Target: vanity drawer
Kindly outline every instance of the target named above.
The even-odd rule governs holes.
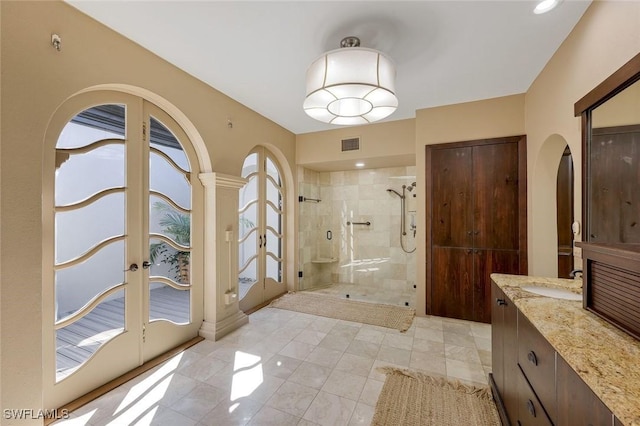
[[[523,426],[535,426],[542,425],[547,426],[553,424],[549,419],[541,403],[535,393],[530,386],[521,369],[519,369],[518,380],[518,405],[517,424]]]
[[[518,363],[521,369],[550,418],[554,420],[556,416],[555,362],[555,350],[548,342],[522,314],[518,311]]]

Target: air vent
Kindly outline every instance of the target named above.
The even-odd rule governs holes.
[[[342,139],[341,144],[341,151],[344,152],[351,151],[355,151],[359,150],[360,140],[359,138],[351,138],[347,139]]]

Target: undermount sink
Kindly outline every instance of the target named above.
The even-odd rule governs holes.
[[[583,300],[581,294],[577,294],[569,290],[563,289],[554,288],[538,286],[522,286],[521,289],[534,294],[560,299],[579,301]]]

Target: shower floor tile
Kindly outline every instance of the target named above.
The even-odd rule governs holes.
[[[407,291],[387,290],[361,284],[340,283],[336,283],[314,289],[305,290],[337,297],[341,298],[374,303],[386,304],[402,306],[407,306],[415,308],[416,302],[415,290]]]

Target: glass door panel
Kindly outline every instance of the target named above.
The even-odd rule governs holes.
[[[181,144],[171,131],[154,116],[150,116],[149,173],[149,255],[150,262],[149,275],[149,321],[165,320],[177,324],[188,324],[191,319],[190,309],[191,261],[191,192],[189,164]]]
[[[240,308],[246,311],[285,291],[285,286],[281,284],[283,280],[283,264],[282,260],[283,246],[283,192],[279,169],[276,162],[270,158],[264,148],[258,148],[247,157],[243,166],[243,177],[249,180],[240,192],[239,209],[240,234],[239,243],[239,284]]]
[[[55,198],[54,218],[55,276],[54,281],[56,348],[56,381],[62,380],[85,363],[104,344],[125,330],[124,297],[125,273],[123,269],[125,262],[125,212],[126,194],[124,185],[125,167],[125,105],[97,105],[78,114],[63,128],[56,144]]]

